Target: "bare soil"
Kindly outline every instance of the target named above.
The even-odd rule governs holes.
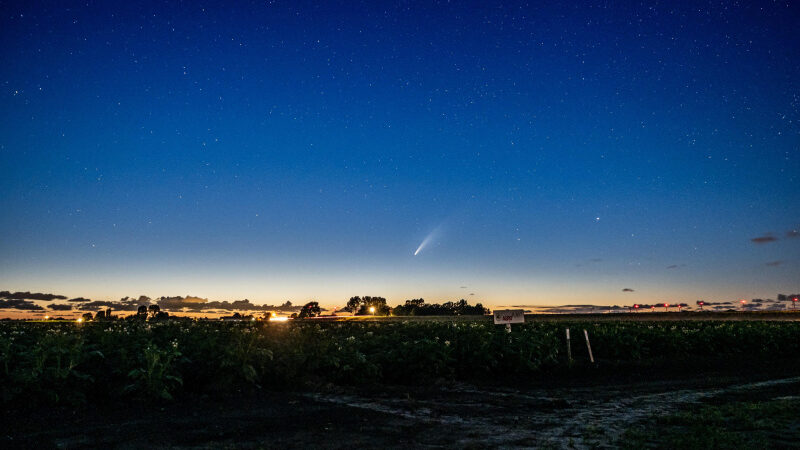
[[[363,388],[329,386],[312,392],[268,392],[185,399],[160,405],[128,404],[94,405],[78,408],[54,408],[42,411],[4,411],[0,436],[0,448],[173,448],[177,449],[256,448],[332,448],[613,448],[624,431],[655,416],[671,413],[689,404],[704,401],[724,402],[730,400],[778,398],[800,394],[800,377],[790,373],[752,373],[650,381],[614,383],[606,379],[596,381],[554,380],[527,384],[519,381],[512,387],[501,385],[438,384],[434,386],[374,386]]]

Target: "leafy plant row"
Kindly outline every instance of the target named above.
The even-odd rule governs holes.
[[[352,385],[390,383],[420,384],[447,381],[478,381],[510,377],[533,379],[564,373],[577,374],[595,369],[589,363],[582,330],[588,331],[597,365],[616,370],[636,371],[653,367],[707,365],[716,361],[729,366],[759,364],[765,362],[799,365],[800,322],[603,322],[599,323],[535,322],[513,327],[512,334],[486,321],[352,322],[228,323],[190,320],[157,322],[122,321],[89,323],[0,323],[0,383],[3,402],[29,405],[101,401],[136,398],[169,400],[177,395],[186,396],[264,388],[277,389],[319,387],[329,383]],[[568,327],[573,329],[572,352],[574,361],[567,360],[565,331]]]

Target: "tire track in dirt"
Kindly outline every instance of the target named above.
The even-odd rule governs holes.
[[[800,384],[800,376],[749,383],[733,384],[716,388],[671,389],[670,385],[657,386],[660,392],[653,392],[653,386],[619,386],[566,389],[507,390],[493,391],[466,386],[440,390],[441,395],[428,398],[400,398],[387,395],[368,397],[351,394],[306,394],[308,398],[321,402],[368,410],[394,417],[409,426],[420,425],[447,426],[449,439],[445,442],[439,436],[428,439],[424,436],[418,437],[420,445],[435,447],[446,445],[504,448],[522,447],[577,448],[612,448],[618,437],[632,425],[655,415],[669,414],[682,406],[724,394],[757,390],[783,385]]]

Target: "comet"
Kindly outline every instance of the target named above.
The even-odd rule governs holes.
[[[427,235],[425,238],[415,251],[413,256],[416,256],[434,240],[438,235],[441,227],[437,227],[437,228]]]

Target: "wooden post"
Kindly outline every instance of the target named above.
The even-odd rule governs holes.
[[[590,341],[588,335],[588,333],[586,329],[583,329],[584,333],[588,351],[589,352],[590,360],[593,364],[594,362]]]
[[[573,361],[572,359],[571,346],[570,335],[570,331],[567,327],[566,332],[567,349],[568,361],[570,365],[571,365]]]

